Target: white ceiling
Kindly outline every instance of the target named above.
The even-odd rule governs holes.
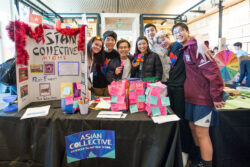
[[[199,2],[199,0],[40,0],[48,6],[58,13],[100,13],[103,11],[106,13],[138,13],[143,14],[141,13],[160,14],[179,14],[190,8],[192,6]],[[29,0],[37,4],[37,0]],[[118,4],[119,1],[119,6]]]

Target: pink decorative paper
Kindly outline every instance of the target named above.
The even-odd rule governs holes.
[[[125,102],[125,96],[118,96],[117,100],[117,104],[124,104]]]
[[[160,107],[161,115],[167,115],[166,107],[165,106],[161,106],[163,107]]]
[[[144,95],[144,89],[142,90],[136,90],[136,94],[139,95]]]
[[[130,99],[137,99],[137,97],[136,92],[132,91],[130,91],[129,98]]]
[[[145,103],[143,102],[139,102],[141,103],[137,103],[138,110],[141,111],[145,111]]]
[[[119,110],[127,110],[127,108],[126,104],[119,104],[118,107]]]
[[[143,83],[141,80],[140,82],[136,82],[136,90],[144,90]]]
[[[112,87],[111,86],[110,95],[117,96],[118,95],[118,91],[120,90],[116,89],[118,88]]]
[[[161,99],[162,98],[158,98],[157,105],[158,107],[162,106]]]
[[[145,108],[147,112],[151,112],[151,108],[150,105],[146,105],[146,106]]]
[[[129,89],[132,90],[136,90],[136,83],[134,82],[130,82]]]
[[[129,104],[136,104],[138,102],[137,98],[133,99],[129,99]]]
[[[119,106],[116,104],[111,104],[111,111],[119,111]]]
[[[81,82],[76,82],[77,88],[77,89],[81,89]]]
[[[74,104],[73,103],[73,97],[71,96],[69,96],[65,98],[66,105]]]
[[[148,84],[152,83],[149,81],[145,81],[144,83],[144,87],[148,87]]]
[[[155,96],[160,97],[161,89],[157,88],[152,88],[151,93],[152,96]]]

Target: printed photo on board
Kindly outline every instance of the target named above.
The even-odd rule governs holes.
[[[30,67],[31,73],[43,73],[43,65],[41,64],[34,64],[30,65]]]
[[[19,82],[21,82],[27,80],[28,80],[28,68],[20,68],[19,71]]]
[[[23,85],[25,86],[20,87],[20,90],[21,98],[26,97],[24,96],[28,95],[28,85]]]
[[[41,83],[39,84],[40,96],[50,96],[51,94],[51,90],[50,83]]]
[[[44,74],[49,75],[55,75],[55,63],[53,62],[44,62]]]

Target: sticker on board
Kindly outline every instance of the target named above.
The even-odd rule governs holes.
[[[28,85],[23,85],[25,86],[21,86],[20,89],[21,98],[22,98],[28,95]]]
[[[44,62],[44,74],[47,75],[55,75],[55,63],[53,62]]]
[[[27,80],[28,80],[28,68],[20,68],[19,71],[19,82],[21,82]]]
[[[40,96],[50,96],[51,94],[51,88],[50,83],[40,83],[39,86]]]
[[[31,73],[43,73],[43,65],[41,64],[32,64],[31,66],[30,64],[30,69]]]

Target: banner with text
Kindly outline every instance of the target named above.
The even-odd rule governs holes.
[[[110,130],[91,130],[89,131],[85,131],[71,135],[65,137],[66,146],[67,158],[68,163],[76,161],[83,159],[94,158],[98,157],[115,159],[115,132]]]

